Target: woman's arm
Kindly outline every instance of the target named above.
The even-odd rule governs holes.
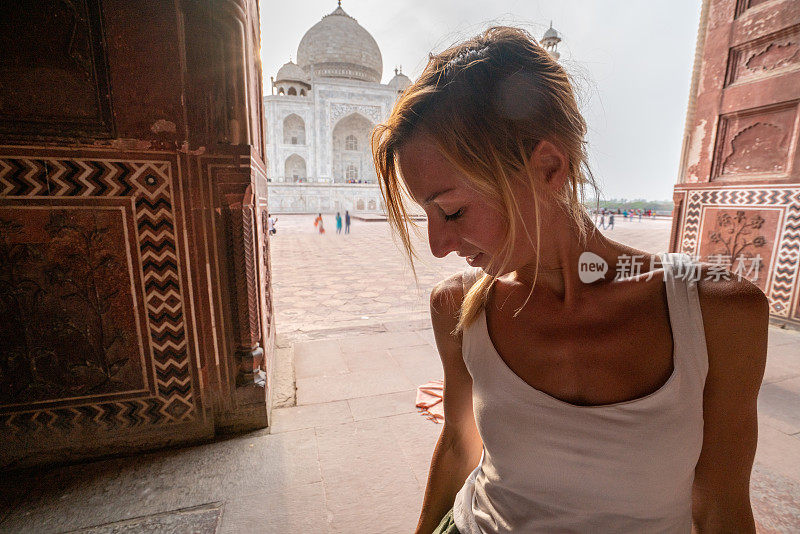
[[[453,505],[455,496],[472,470],[478,465],[482,451],[482,442],[476,427],[472,405],[472,379],[463,361],[461,346],[461,337],[455,337],[450,334],[456,326],[463,290],[461,275],[458,274],[438,284],[431,293],[430,303],[432,323],[438,351],[443,364],[444,380],[443,402],[445,419],[440,437],[433,454],[420,516],[415,533],[420,534],[430,534],[438,525],[442,518]]]
[[[444,516],[453,505],[455,496],[462,487],[466,479],[480,460],[480,451],[476,456],[459,446],[455,446],[458,442],[444,427],[432,457],[429,473],[420,516],[415,532],[417,534],[429,534],[433,532]]]
[[[762,291],[752,283],[732,277],[730,281],[711,281],[704,277],[697,282],[708,352],[709,368],[704,391],[704,433],[702,450],[696,467],[692,495],[693,533],[756,533],[749,493],[750,477],[757,444],[757,398],[763,377],[766,361],[769,314],[768,300]]]

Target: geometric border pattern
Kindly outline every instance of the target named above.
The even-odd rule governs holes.
[[[136,234],[147,315],[147,335],[156,384],[156,395],[146,398],[92,403],[83,405],[13,412],[0,415],[0,427],[17,432],[28,432],[43,428],[67,430],[89,427],[111,429],[129,428],[147,425],[190,421],[200,416],[193,390],[191,362],[188,348],[177,247],[173,193],[172,163],[167,161],[48,157],[2,156],[0,160],[0,197],[26,198],[79,197],[128,197],[133,200]]]
[[[704,205],[711,205],[725,207],[762,207],[780,208],[784,210],[784,224],[778,233],[779,237],[776,242],[777,252],[771,285],[766,292],[770,300],[771,314],[787,318],[792,309],[792,298],[798,285],[800,258],[800,187],[766,187],[733,189],[716,187],[707,189],[685,189],[687,196],[681,243],[681,251],[695,255],[698,248],[699,228],[701,212]]]

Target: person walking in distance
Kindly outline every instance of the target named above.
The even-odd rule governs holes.
[[[339,211],[336,214],[336,232],[337,234],[341,234],[342,230],[342,218]]]
[[[345,234],[349,234],[350,232],[350,228],[351,220],[349,212],[349,210],[346,210],[345,217]]]
[[[276,234],[276,230],[275,225],[277,222],[278,218],[276,217],[271,216],[271,214],[268,214],[268,235],[272,235]]]
[[[323,220],[321,213],[319,213],[317,218],[315,219],[314,223],[315,227],[317,227],[319,234],[324,234],[325,230],[324,231]]]
[[[758,438],[758,395],[765,369],[770,302],[759,288],[744,277],[709,277],[718,266],[696,263],[688,253],[652,254],[614,241],[598,230],[583,202],[586,193],[601,197],[587,161],[586,128],[567,71],[523,29],[499,26],[430,56],[421,75],[399,96],[387,120],[373,129],[371,148],[388,220],[414,270],[416,224],[406,206],[412,200],[427,216],[427,241],[433,257],[444,258],[453,251],[469,265],[436,284],[430,295],[431,324],[444,375],[444,422],[432,456],[416,534],[593,532],[604,533],[756,532],[748,489]],[[637,276],[617,276],[637,259]],[[391,530],[388,525],[375,525],[372,531]]]
[[[615,216],[613,212],[609,215],[608,226],[609,228],[613,230],[614,228],[614,220]]]

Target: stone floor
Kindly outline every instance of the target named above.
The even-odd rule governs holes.
[[[354,221],[350,235],[335,235],[331,217],[325,235],[314,234],[312,217],[279,216],[279,234],[271,241],[279,338],[278,387],[284,389],[270,429],[198,446],[58,468],[0,478],[0,532],[139,532],[412,533],[418,518],[431,457],[441,426],[425,419],[414,408],[416,386],[443,375],[427,316],[427,294],[435,281],[466,265],[459,258],[434,259],[421,241],[420,292],[416,297],[414,282],[389,236],[386,223]],[[762,532],[800,532],[800,333],[771,327],[768,363],[759,401],[759,443],[751,488],[753,507]],[[617,240],[655,253],[666,249],[669,221],[622,222],[607,234]]]

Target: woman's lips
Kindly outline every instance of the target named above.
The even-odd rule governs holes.
[[[480,259],[483,254],[484,253],[478,253],[474,255],[466,257],[466,260],[469,265],[472,266]]]

